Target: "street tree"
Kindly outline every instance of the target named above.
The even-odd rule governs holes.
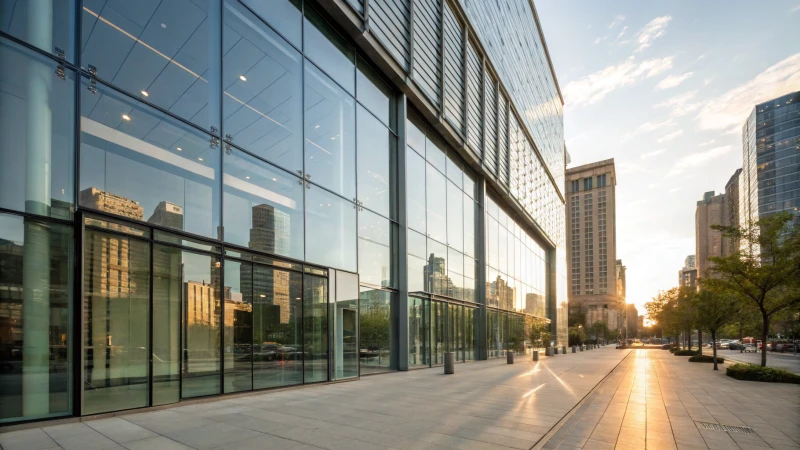
[[[711,332],[714,370],[718,370],[717,359],[717,333],[723,326],[735,319],[742,305],[742,301],[734,293],[726,291],[716,291],[710,288],[702,288],[694,297],[695,320],[698,330],[705,330]]]

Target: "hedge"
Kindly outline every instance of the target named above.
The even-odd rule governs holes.
[[[673,347],[668,350],[672,353],[676,353],[675,352],[681,349],[677,347]]]
[[[679,356],[694,356],[698,354],[697,351],[685,349],[681,350],[674,351],[674,355]]]
[[[755,365],[742,363],[738,363],[727,367],[726,371],[726,375],[739,380],[767,382],[789,383],[800,384],[800,376],[784,369],[768,367],[763,367]]]
[[[690,357],[688,361],[691,362],[714,363],[714,359],[713,355],[696,355],[691,357]],[[724,358],[722,357],[717,356],[717,362],[720,363],[724,363]]]

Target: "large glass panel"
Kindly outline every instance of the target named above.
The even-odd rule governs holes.
[[[79,202],[81,206],[200,235],[216,238],[219,224],[219,190],[220,148],[211,146],[209,136],[111,89],[98,86],[96,95],[89,92],[86,79],[81,79],[85,86],[82,90],[80,189]]]
[[[456,352],[456,358],[461,361],[465,360],[465,336],[464,321],[465,317],[464,314],[465,308],[460,305],[451,305],[451,307],[455,312],[454,316],[455,320],[455,343],[454,347]]]
[[[365,374],[383,372],[394,369],[393,356],[395,349],[394,340],[393,319],[395,307],[393,296],[390,292],[366,288],[361,288],[359,304],[360,326],[360,360],[361,374]]]
[[[355,102],[352,97],[331,81],[331,79],[311,64],[306,64],[305,77],[304,115],[305,133],[305,172],[306,178],[349,199],[355,198],[356,149],[355,144]]]
[[[393,186],[391,172],[391,165],[392,157],[391,142],[394,138],[387,128],[383,127],[380,122],[363,108],[359,105],[358,110],[357,166],[358,180],[357,179],[358,200],[363,206],[387,217],[393,217],[392,198]]]
[[[224,266],[224,277],[225,285],[224,289],[225,329],[225,382],[224,393],[251,390],[253,386],[253,304],[252,293],[253,265],[249,263],[243,263],[227,259]]]
[[[394,287],[393,278],[391,230],[392,225],[389,220],[365,210],[361,210],[359,214],[358,223],[359,230],[358,237],[358,262],[360,282],[383,287]]]
[[[224,133],[231,136],[234,143],[251,152],[292,172],[302,169],[302,56],[238,2],[226,1],[223,71],[223,95]],[[257,12],[271,5],[278,7],[262,17],[276,18],[286,6],[290,10],[294,7],[284,0],[257,1],[249,0],[248,5],[258,4]],[[297,27],[299,32],[299,10]]]
[[[296,47],[300,48],[302,44],[302,23],[301,0],[239,0],[266,22],[281,34]]]
[[[423,176],[426,170],[426,163],[422,157],[408,147],[406,151],[407,159],[406,164],[407,168],[406,185],[406,196],[407,218],[408,227],[424,234],[427,234],[426,223],[426,189],[425,180]]]
[[[426,282],[426,291],[439,295],[448,295],[447,259],[448,255],[446,246],[430,239],[428,239],[427,247],[428,251],[427,263],[424,270]]]
[[[376,116],[388,127],[394,129],[394,95],[388,84],[381,79],[377,72],[360,57],[357,60],[357,67],[358,67],[356,79],[357,85],[357,99]]]
[[[220,393],[220,319],[221,311],[220,292],[220,260],[215,257],[183,252],[183,278],[182,283],[184,292],[183,307],[184,334],[183,339],[182,397],[193,397]],[[227,322],[225,328],[230,328]]]
[[[408,146],[412,148],[420,155],[424,157],[425,153],[425,127],[421,121],[413,114],[409,113],[407,122],[406,123],[406,137]]]
[[[148,242],[87,229],[83,244],[84,253],[83,298],[85,323],[84,328],[84,354],[83,415],[148,406],[148,385],[149,355],[150,251]]]
[[[476,309],[468,307],[464,307],[465,314],[464,325],[465,355],[464,358],[467,361],[475,359],[475,313]]]
[[[504,274],[508,273],[508,232],[505,227],[499,225],[498,230],[498,235],[499,239],[498,244],[498,264],[496,267],[500,272]]]
[[[489,357],[494,358],[499,357],[502,346],[502,338],[498,311],[489,309],[487,312],[487,348]]]
[[[441,302],[430,301],[431,316],[431,341],[432,345],[431,354],[432,365],[444,364],[444,353],[446,350],[446,317],[445,304]]]
[[[303,360],[304,383],[310,383],[328,380],[328,326],[327,315],[328,279],[304,274],[303,292],[303,340],[304,344],[302,353]]]
[[[409,297],[408,301],[409,309],[409,356],[408,363],[410,367],[421,367],[429,365],[429,343],[430,333],[428,322],[428,311],[427,307],[429,302],[419,298],[413,297]]]
[[[225,241],[263,252],[290,257],[299,260],[303,260],[303,186],[300,179],[234,148],[231,153],[224,156],[223,178]]]
[[[66,80],[60,80],[55,73],[57,63],[27,50],[4,39],[0,39],[0,79],[0,207],[42,215],[70,219],[74,208],[74,72],[66,71]],[[18,1],[16,6],[22,10],[11,17],[15,2],[0,2],[0,18],[10,16],[13,22],[28,14],[28,8],[39,3],[32,1]],[[10,6],[9,15],[5,16],[6,10]]]
[[[471,302],[476,302],[475,295],[475,280],[465,275],[464,279],[464,283],[463,300]]]
[[[7,0],[0,2],[0,30],[43,50],[53,54],[57,53],[57,48],[64,52],[67,61],[75,61],[75,56],[74,34],[72,29],[73,17],[72,11],[75,7],[75,0],[65,0],[42,3],[34,0]]]
[[[220,70],[218,61],[221,56],[219,9],[219,0],[171,0],[159,2],[85,2],[82,13],[81,60],[83,68],[95,67],[99,78],[171,112],[208,130],[213,126],[219,129],[219,99]],[[113,118],[120,118],[118,113]]]
[[[498,264],[499,252],[498,248],[499,238],[498,225],[495,219],[488,217],[486,219],[486,226],[487,230],[485,240],[486,238],[487,258],[487,263],[490,267],[497,268]]]
[[[426,170],[426,213],[428,227],[427,232],[428,237],[443,243],[447,243],[447,222],[446,218],[447,210],[447,189],[445,176],[428,163]]]
[[[177,248],[154,244],[153,253],[153,325],[153,355],[153,405],[175,403],[180,400],[181,311],[181,305],[183,293],[183,251]]]
[[[303,275],[299,273],[275,269],[255,264],[251,286],[253,294],[253,338],[254,346],[253,389],[258,389],[301,384],[303,380],[303,344],[301,323],[303,302],[302,281]]]
[[[41,222],[0,213],[0,343],[0,422],[12,420],[41,418],[71,413],[71,351],[70,346],[73,255],[73,233],[71,227]]]
[[[344,269],[350,271],[356,271],[356,210],[354,205],[320,188],[311,186],[306,192],[306,260],[328,267]]]
[[[449,180],[453,182],[459,189],[462,189],[464,185],[463,180],[463,173],[462,164],[458,161],[448,156],[446,160],[446,174]]]
[[[429,282],[427,272],[427,258],[417,257],[410,254],[408,256],[408,288],[409,292],[416,292],[429,291],[430,287],[428,283]]]
[[[464,238],[464,253],[473,257],[475,256],[475,222],[476,206],[474,201],[468,196],[464,194],[463,201],[463,216]]]
[[[315,11],[307,4],[305,10],[306,19],[304,23],[304,49],[305,55],[353,96],[355,92],[355,49],[339,34]]]
[[[456,187],[453,183],[448,181],[447,184],[447,205],[446,209],[447,213],[447,244],[461,252],[464,248],[464,231],[465,221],[463,217],[463,192]]]
[[[446,173],[446,157],[445,144],[436,136],[429,133],[426,137],[426,151],[425,156],[427,161],[435,167],[442,173]]]
[[[358,275],[342,271],[330,271],[336,276],[335,293],[329,300],[329,310],[330,352],[333,356],[331,362],[331,379],[339,380],[359,376],[359,349],[358,345],[359,329],[359,279]]]

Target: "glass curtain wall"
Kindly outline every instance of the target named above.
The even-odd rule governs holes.
[[[414,368],[444,364],[444,352],[452,352],[456,353],[456,361],[469,361],[475,359],[476,346],[475,337],[475,319],[477,308],[465,305],[432,300],[415,297],[409,297],[409,367]]]
[[[395,296],[392,292],[362,287],[359,298],[360,370],[361,375],[396,370],[397,364],[395,352],[397,331],[395,326],[397,314]]]

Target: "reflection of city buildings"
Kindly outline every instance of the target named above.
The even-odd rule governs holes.
[[[255,250],[272,254],[290,254],[290,216],[286,213],[276,209],[272,206],[267,204],[263,204],[252,207],[252,227],[250,231],[249,247]]]
[[[103,211],[130,218],[138,220],[143,220],[144,213],[143,208],[139,203],[130,199],[103,191],[94,187],[90,187],[79,192],[79,204],[92,209]]]
[[[183,208],[177,205],[162,200],[157,206],[154,212],[148,220],[149,223],[183,231]]]
[[[288,324],[293,314],[290,296],[290,274],[284,271],[260,269],[252,275],[252,268],[247,265],[242,265],[241,272],[241,288],[243,292],[253,292],[255,296],[254,301],[265,308],[270,307],[267,316],[277,323]],[[252,227],[250,231],[249,248],[268,253],[288,254],[290,250],[290,216],[270,205],[264,204],[252,207]]]
[[[439,295],[448,295],[448,286],[452,283],[446,273],[446,260],[442,257],[437,257],[432,253],[431,253],[428,260],[428,264],[423,267],[425,285],[424,290]]]

